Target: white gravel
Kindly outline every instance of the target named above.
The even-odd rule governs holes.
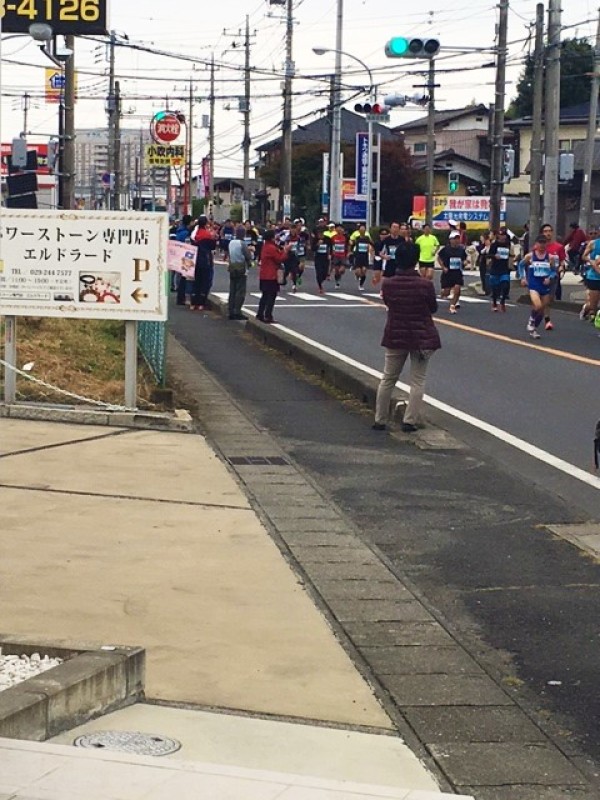
[[[0,692],[7,689],[63,663],[63,659],[57,658],[52,658],[47,655],[41,655],[38,653],[34,653],[30,656],[24,655],[3,655],[0,647]]]

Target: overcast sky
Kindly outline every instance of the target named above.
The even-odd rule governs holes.
[[[222,0],[214,3],[158,0],[112,0],[109,25],[120,35],[128,35],[130,44],[188,57],[187,61],[124,47],[116,48],[116,72],[123,98],[123,127],[146,128],[153,113],[167,107],[187,111],[189,84],[193,83],[195,121],[200,127],[202,115],[208,114],[208,62],[213,52],[217,65],[215,123],[216,127],[215,168],[216,175],[241,175],[242,120],[237,98],[243,94],[243,33],[246,13],[250,17],[252,67],[261,71],[253,74],[251,129],[252,147],[279,135],[281,112],[281,86],[285,38],[284,9],[259,0]],[[494,72],[492,53],[458,53],[444,48],[492,48],[498,11],[492,0],[458,0],[453,4],[439,0],[409,3],[396,0],[343,0],[343,48],[365,62],[371,68],[382,97],[393,90],[412,95],[423,78],[415,72],[426,63],[384,57],[384,43],[393,35],[426,35],[439,38],[443,47],[437,62],[438,72],[437,108],[457,108],[474,101],[492,103]],[[294,123],[307,124],[327,106],[328,76],[334,69],[334,54],[316,56],[311,49],[316,45],[334,48],[337,0],[295,0],[293,54],[296,70],[293,105]],[[27,36],[2,43],[0,136],[4,142],[19,134],[23,127],[22,94],[32,95],[28,123],[31,141],[42,141],[57,128],[57,108],[43,99],[45,68],[51,65]],[[106,127],[105,102],[108,66],[106,47],[99,42],[81,38],[76,40],[76,60],[80,98],[76,108],[76,127]],[[523,58],[530,47],[530,25],[535,15],[536,0],[511,0],[509,19],[509,60],[507,102],[512,97]],[[595,36],[598,0],[562,0],[564,36]],[[354,92],[365,98],[369,79],[357,62],[343,58],[344,82],[349,109],[357,101],[351,99]],[[207,131],[199,127],[194,130],[194,169],[208,152]],[[420,108],[409,106],[392,111],[392,125],[399,125],[424,113]]]

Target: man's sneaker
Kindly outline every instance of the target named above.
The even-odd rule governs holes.
[[[291,292],[296,293],[297,289],[296,285],[294,285]]]
[[[359,287],[359,291],[364,291],[364,285],[360,284],[359,283],[358,289]]]
[[[302,278],[300,275],[297,280],[297,286],[302,286]]]
[[[461,306],[460,307],[460,302],[456,302],[458,303],[455,303],[455,307],[458,311],[459,310]]]
[[[401,430],[406,433],[410,433],[418,431],[418,427],[412,424],[403,422],[401,426]]]
[[[547,320],[545,324],[545,330],[550,331],[552,331],[554,328],[553,323],[550,321],[552,320]]]
[[[386,424],[382,423],[377,423],[377,422],[372,425],[372,429],[378,431],[382,431],[386,430]]]
[[[342,286],[341,285],[339,281],[336,281],[335,284],[335,288],[338,289]]]
[[[498,306],[495,304],[494,303],[491,307],[492,312],[498,312]]]
[[[506,307],[505,303],[501,303],[500,306],[500,311],[504,313],[506,312]]]
[[[535,331],[535,325],[531,317],[528,321],[526,329],[529,333],[531,333]]]
[[[449,306],[449,310],[450,314],[456,314],[457,312],[456,306],[452,304]]]
[[[587,316],[587,306],[584,304],[581,309],[579,313],[579,319],[581,320],[585,320]]]
[[[534,329],[533,329],[530,334],[531,338],[536,339],[540,339],[541,337],[538,331]]]

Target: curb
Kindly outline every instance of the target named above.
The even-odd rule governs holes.
[[[76,727],[93,718],[141,700],[144,695],[145,669],[145,650],[138,647],[93,646],[81,644],[59,643],[32,637],[16,637],[0,634],[0,647],[5,655],[30,655],[36,652],[64,659],[64,663],[1,692],[0,697],[0,737],[38,741],[44,741],[66,730]]]
[[[29,420],[79,424],[176,432],[193,432],[193,419],[187,410],[179,409],[167,413],[114,410],[96,410],[86,406],[46,406],[42,404],[24,403],[16,403],[12,404],[0,403],[0,418],[11,418]]]

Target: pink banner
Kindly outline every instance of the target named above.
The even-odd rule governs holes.
[[[184,277],[188,279],[193,279],[195,275],[195,268],[196,248],[192,245],[171,240],[168,242],[167,261],[168,269],[179,273]]]
[[[202,158],[202,181],[204,188],[204,196],[208,197],[210,193],[211,178],[210,171],[210,162],[209,158]]]

